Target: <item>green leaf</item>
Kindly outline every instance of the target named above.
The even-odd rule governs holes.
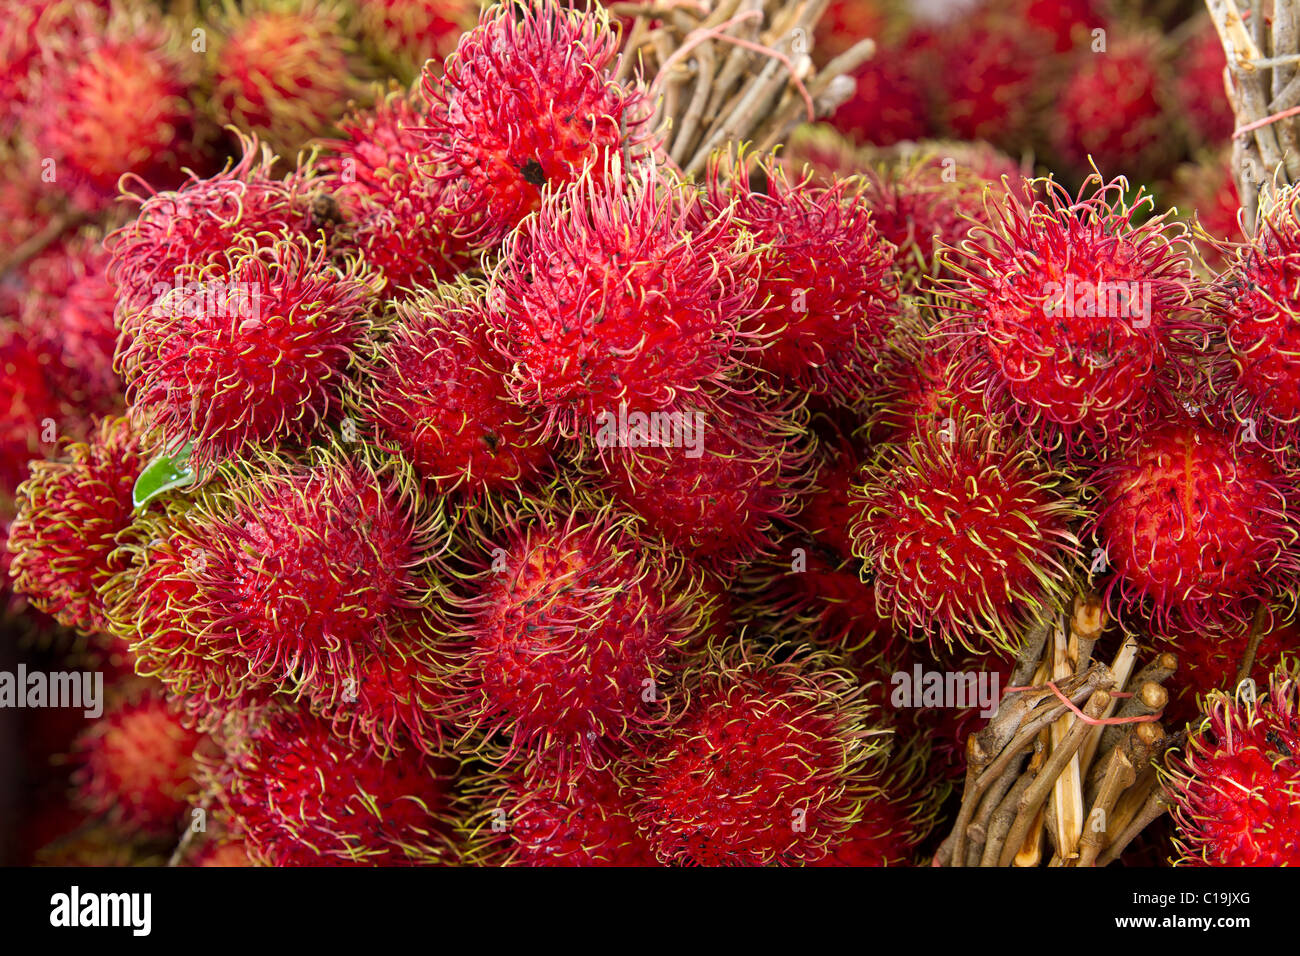
[[[193,484],[196,476],[189,463],[192,443],[187,443],[173,454],[162,453],[147,465],[138,477],[133,489],[133,506],[137,511],[159,496],[174,489],[187,487]]]

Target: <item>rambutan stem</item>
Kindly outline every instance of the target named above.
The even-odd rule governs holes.
[[[1261,601],[1257,606],[1253,617],[1246,648],[1243,654],[1234,683],[1234,689],[1250,676],[1264,632],[1264,623],[1267,611],[1267,602]]]

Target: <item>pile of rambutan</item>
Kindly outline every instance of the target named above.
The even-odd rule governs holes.
[[[122,840],[124,862],[206,865],[923,865],[935,858],[979,713],[973,702],[900,703],[889,685],[926,669],[1010,680],[1031,630],[1094,594],[1125,636],[1183,661],[1162,719],[1187,724],[1186,744],[1164,774],[1178,861],[1231,865],[1293,858],[1297,794],[1293,602],[1300,580],[1299,346],[1300,197],[1282,188],[1251,239],[1206,205],[1196,226],[1143,185],[1175,180],[1227,196],[1220,147],[1232,125],[1202,102],[1217,64],[1200,20],[1181,31],[1198,70],[1174,80],[1171,42],[1095,3],[977,3],[961,25],[906,20],[899,3],[834,3],[830,22],[880,33],[882,44],[827,127],[803,126],[775,153],[723,142],[701,176],[687,176],[660,144],[676,103],[626,56],[624,31],[603,6],[520,0],[483,7],[415,0],[211,3],[195,14],[81,0],[2,26],[16,155],[54,170],[50,195],[0,179],[13,260],[0,262],[0,492],[12,589],[44,623],[38,651],[110,675],[109,709],[89,726],[58,735],[70,803]],[[104,860],[110,840],[52,841],[45,860]],[[831,108],[794,75],[788,101]],[[1033,175],[1035,155],[1060,173]]]

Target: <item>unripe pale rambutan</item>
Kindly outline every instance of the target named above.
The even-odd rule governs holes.
[[[373,426],[378,444],[395,446],[431,491],[443,496],[458,492],[471,499],[541,476],[550,469],[550,448],[531,433],[531,415],[508,399],[505,382],[506,364],[488,344],[485,333],[489,319],[483,286],[471,280],[458,285],[418,290],[395,306],[396,319],[388,325],[385,337],[362,362],[351,404],[363,429]]]
[[[1124,200],[1125,180],[1105,184],[1094,174],[1074,199],[1052,180],[1039,181],[1048,198],[1027,204],[1018,192],[1009,193],[991,226],[974,228],[965,244],[944,256],[961,279],[948,284],[948,303],[954,318],[947,330],[961,342],[961,383],[969,390],[983,392],[990,411],[1019,421],[1039,445],[1053,450],[1063,443],[1070,452],[1111,446],[1174,407],[1173,392],[1181,382],[1200,327],[1189,307],[1192,276],[1184,226],[1162,215],[1133,224],[1152,199],[1139,193],[1131,205]]]
[[[1175,89],[1180,114],[1188,126],[1195,146],[1217,150],[1228,144],[1235,127],[1235,118],[1225,87],[1226,56],[1218,32],[1209,16],[1200,15],[1194,32],[1184,42],[1179,54]]]
[[[1300,729],[1297,675],[1292,666],[1279,665],[1271,677],[1267,698],[1239,688],[1234,697],[1218,691],[1208,701],[1208,716],[1189,738],[1184,752],[1170,757],[1165,782],[1177,830],[1178,864],[1206,866],[1300,866],[1300,845],[1294,836],[1300,827]]]
[[[241,659],[246,679],[327,703],[359,692],[365,662],[373,651],[385,652],[389,641],[429,641],[430,614],[411,613],[424,606],[431,590],[430,561],[443,544],[441,513],[422,513],[408,468],[394,461],[377,468],[358,456],[325,447],[303,462],[273,459],[230,466],[219,472],[224,485],[196,509],[192,522],[208,556],[189,567],[213,634],[222,634],[229,653]]]
[[[887,732],[876,725],[876,711],[863,700],[864,689],[850,672],[834,666],[834,658],[802,648],[783,648],[770,653],[746,652],[735,646],[711,649],[691,681],[690,704],[679,721],[664,731],[638,784],[637,818],[662,863],[714,865],[796,865],[821,859],[846,837],[861,816],[865,792],[880,769],[881,739]]]
[[[466,226],[448,204],[448,183],[422,160],[423,140],[419,130],[425,108],[418,98],[393,89],[372,108],[350,114],[339,124],[344,138],[328,141],[329,152],[321,161],[324,188],[329,189],[347,223],[343,245],[360,250],[367,262],[384,273],[390,297],[399,290],[451,278],[472,264]]]
[[[405,84],[412,81],[431,58],[437,63],[453,51],[461,34],[473,25],[477,4],[472,0],[352,0],[356,10],[356,22],[369,56],[391,69]]]
[[[54,160],[54,175],[78,205],[96,212],[115,197],[120,176],[132,172],[166,185],[180,180],[182,165],[195,162],[195,116],[189,97],[192,78],[184,54],[178,51],[177,41],[159,19],[143,8],[122,7],[104,22],[96,10],[81,11],[90,19],[43,48],[41,65],[24,118],[38,156]]]
[[[1254,439],[1279,450],[1293,446],[1300,433],[1300,330],[1295,322],[1300,313],[1300,192],[1290,186],[1279,191],[1274,202],[1266,205],[1255,237],[1235,249],[1227,268],[1217,278],[1211,290],[1209,313],[1222,330],[1225,348],[1216,355],[1215,376],[1218,391],[1225,394],[1229,410]]]
[[[953,419],[949,427],[923,431],[870,466],[854,499],[858,512],[852,530],[856,554],[865,561],[874,581],[880,610],[918,637],[951,645],[954,641],[975,652],[1013,645],[1019,627],[1044,607],[1063,599],[1080,547],[1068,524],[1080,511],[1062,476],[1046,468],[1028,450],[1012,451],[998,429],[965,417]]]
[[[1101,467],[1092,479],[1101,500],[1094,530],[1105,557],[1105,568],[1115,573],[1107,589],[1114,613],[1140,610],[1157,632],[1247,620],[1252,603],[1290,585],[1295,569],[1296,519],[1295,486],[1261,449],[1199,422],[1171,421],[1149,432],[1123,453]]]
[[[569,500],[570,495],[546,494],[504,504],[506,531],[482,542],[484,557],[464,599],[464,660],[458,677],[460,722],[479,737],[499,764],[521,753],[543,755],[563,771],[600,762],[599,758],[625,743],[632,732],[661,720],[666,711],[664,685],[679,648],[708,622],[708,604],[694,568],[637,535],[636,522],[603,504]]]
[[[599,424],[595,438],[608,489],[616,501],[644,519],[650,531],[707,567],[724,574],[770,549],[775,530],[773,522],[793,512],[810,451],[801,411],[763,391],[750,395],[715,396],[678,416],[627,412],[625,430],[618,414],[611,414]]]
[[[333,734],[328,723],[298,711],[271,712],[245,735],[228,743],[227,759],[205,766],[202,781],[219,809],[218,818],[236,838],[242,838],[254,862],[278,866],[351,865],[387,866],[445,864],[453,859],[448,808],[450,785],[448,769],[409,749],[386,758],[367,750],[355,748]]]
[[[546,436],[558,427],[566,435],[625,405],[632,411],[676,411],[702,384],[719,381],[738,361],[732,350],[738,329],[755,307],[756,262],[750,237],[732,228],[731,210],[707,218],[696,191],[640,166],[629,183],[586,175],[562,191],[548,193],[541,209],[507,238],[490,283],[491,342],[511,364],[511,398],[539,413]]]
[[[118,361],[134,417],[146,431],[158,430],[167,449],[192,443],[191,465],[200,471],[258,445],[273,447],[306,438],[339,407],[344,372],[368,329],[380,277],[357,259],[347,259],[333,268],[324,240],[280,238],[264,245],[262,237],[240,236],[208,265],[178,267],[175,285],[157,300],[142,304],[123,319]]]
[[[310,195],[316,184],[311,170],[298,169],[281,178],[273,172],[276,159],[268,147],[251,138],[241,139],[242,155],[236,163],[205,179],[195,175],[174,191],[157,192],[138,178],[134,185],[143,191],[128,194],[140,207],[135,217],[104,240],[111,257],[108,273],[123,312],[153,301],[175,286],[175,271],[182,266],[200,266],[220,259],[239,235],[255,236],[310,235]]]
[[[120,702],[76,739],[77,765],[72,781],[79,802],[93,813],[107,815],[111,821],[125,829],[166,836],[174,835],[181,827],[189,798],[197,792],[195,754],[204,743],[203,735],[186,728],[161,693],[152,690]]]
[[[133,487],[143,464],[137,439],[125,419],[104,419],[88,443],[66,446],[63,457],[34,463],[31,475],[18,489],[18,516],[11,527],[8,547],[15,556],[10,570],[17,590],[64,626],[90,631],[104,630],[107,624],[95,589],[116,569],[111,558],[117,534],[131,524]]]
[[[622,761],[609,766],[587,768],[572,781],[558,775],[543,762],[518,762],[466,784],[461,800],[468,814],[461,828],[465,832],[466,857],[477,865],[547,867],[603,866],[624,867],[647,867],[659,865],[645,837],[639,831],[633,813],[634,790],[625,782],[635,771]]]
[[[602,6],[570,10],[555,0],[524,0],[485,8],[476,27],[462,36],[441,77],[426,68],[423,89],[432,106],[425,132],[429,157],[449,179],[451,203],[466,224],[476,223],[476,237],[485,247],[497,244],[521,219],[541,205],[544,187],[556,193],[566,184],[588,175],[599,184],[609,175],[620,175],[609,160],[615,153],[641,150],[642,128],[649,111],[645,95],[614,80],[620,39]]]
[[[346,7],[337,0],[246,0],[239,6],[226,0],[212,28],[213,39],[208,51],[211,90],[206,101],[220,127],[228,124],[261,137],[282,154],[293,155],[310,140],[328,131],[342,114],[351,99],[363,93],[364,64],[355,51]]]
[[[114,324],[115,291],[106,275],[109,258],[98,232],[89,231],[64,242],[28,262],[23,269],[26,283],[20,302],[19,321],[37,341],[59,356],[59,361],[51,370],[64,396],[81,407],[106,414],[121,403],[121,386],[112,366],[117,333]]]
[[[1166,175],[1180,154],[1181,137],[1159,34],[1135,33],[1118,38],[1105,52],[1078,51],[1074,59],[1074,69],[1057,98],[1053,116],[1052,143],[1057,154],[1075,170],[1086,171],[1092,166],[1143,180]]]
[[[740,330],[762,347],[753,361],[787,387],[842,397],[859,395],[875,353],[886,336],[898,293],[891,269],[895,248],[880,236],[864,197],[846,180],[827,186],[811,185],[808,177],[790,183],[778,164],[767,159],[759,166],[766,179],[766,192],[751,188],[747,164],[742,161],[729,170],[716,162],[709,174],[710,202],[719,210],[734,200],[735,226],[753,234],[757,246],[760,277],[755,301],[762,307]]]

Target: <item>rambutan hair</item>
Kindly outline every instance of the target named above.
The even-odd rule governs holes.
[[[552,468],[550,444],[536,438],[532,415],[509,399],[505,379],[508,369],[504,360],[487,342],[486,331],[490,317],[484,284],[473,279],[419,290],[396,303],[384,335],[362,359],[347,404],[364,430],[374,429],[376,443],[393,447],[410,462],[428,490],[439,495],[460,494],[469,500],[539,478]]]
[[[466,224],[474,223],[473,238],[487,248],[495,245],[529,213],[542,206],[544,191],[555,192],[586,175],[599,182],[621,173],[608,160],[620,152],[634,158],[643,151],[643,125],[650,111],[643,93],[614,79],[620,37],[601,5],[569,8],[554,0],[521,0],[486,6],[476,27],[462,36],[455,52],[447,58],[442,75],[426,67],[422,88],[432,106],[425,131],[428,155],[448,179],[452,205]]]
[[[86,443],[64,443],[59,456],[33,463],[31,476],[18,488],[17,514],[9,530],[8,548],[14,556],[11,566],[15,589],[60,623],[89,633],[108,627],[96,590],[117,569],[113,554],[116,536],[132,523],[132,490],[143,463],[138,438],[124,418],[105,418]]]
[[[322,421],[340,409],[344,373],[369,329],[380,277],[357,258],[335,260],[322,240],[281,237],[268,244],[258,237],[242,235],[208,264],[179,266],[174,287],[153,302],[141,304],[123,319],[117,364],[126,382],[132,416],[144,431],[158,431],[161,445],[173,451],[190,442],[191,465],[199,471],[257,447],[273,447],[307,439]]]
[[[960,341],[961,382],[968,391],[983,392],[989,410],[1023,426],[1037,443],[1051,450],[1063,445],[1070,454],[1110,449],[1176,407],[1175,392],[1185,383],[1193,354],[1204,342],[1204,325],[1191,308],[1192,273],[1184,226],[1162,214],[1136,224],[1135,217],[1154,201],[1140,191],[1132,202],[1125,200],[1126,183],[1122,178],[1106,183],[1094,173],[1073,198],[1051,178],[1032,183],[1047,197],[1028,202],[1015,189],[988,211],[991,225],[974,227],[960,248],[947,251],[944,258],[959,278],[944,283],[944,294],[952,319],[943,329]]]
[[[755,308],[756,262],[751,238],[732,228],[730,208],[714,216],[705,215],[698,192],[662,172],[639,166],[625,183],[620,177],[598,178],[588,172],[563,190],[547,193],[540,209],[507,238],[489,284],[490,341],[511,365],[509,384],[513,399],[537,412],[545,436],[558,429],[567,436],[589,427],[597,416],[618,410],[665,411],[680,409],[700,387],[721,381],[738,363],[733,351],[738,328]]]
[[[1282,663],[1272,672],[1266,697],[1252,687],[1237,688],[1233,694],[1218,692],[1209,695],[1207,716],[1189,738],[1184,751],[1168,757],[1162,776],[1178,833],[1174,842],[1178,855],[1175,864],[1203,866],[1279,866],[1300,864],[1300,846],[1294,836],[1300,828],[1300,692],[1294,663]]]
[[[922,430],[869,465],[853,498],[858,513],[851,530],[857,556],[865,560],[880,610],[919,639],[961,644],[973,652],[1014,646],[1020,628],[1042,609],[1062,601],[1079,559],[1080,544],[1069,526],[1083,512],[1064,475],[1041,462],[1031,450],[1011,448],[1012,439],[982,420],[957,415],[942,427]]]
[[[638,784],[637,819],[661,861],[671,865],[797,865],[823,859],[860,819],[870,783],[882,769],[884,744],[889,733],[864,695],[865,687],[830,654],[789,646],[761,652],[741,641],[709,647],[688,679],[690,701],[680,720],[662,732]]]

